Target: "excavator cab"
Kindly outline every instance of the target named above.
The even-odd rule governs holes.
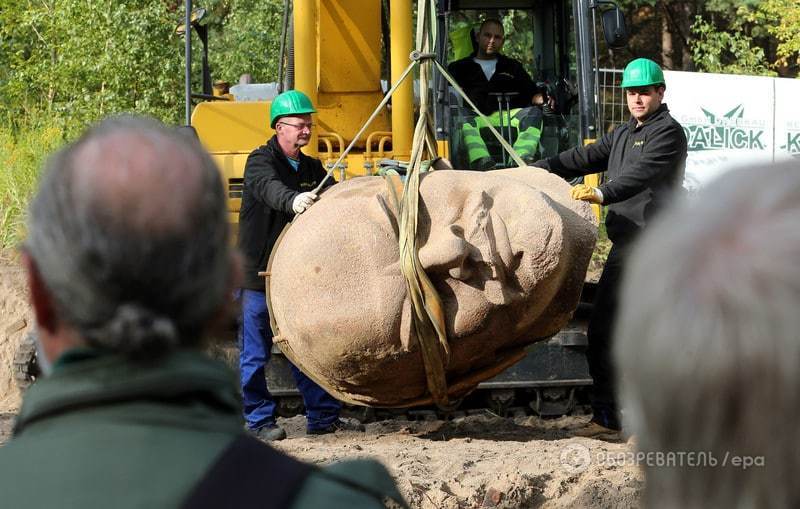
[[[577,103],[577,72],[572,1],[517,1],[487,2],[465,1],[444,1],[439,5],[437,57],[445,66],[464,57],[468,58],[477,52],[477,30],[484,19],[499,19],[504,26],[505,40],[501,53],[520,62],[536,84],[542,96],[542,105],[532,105],[528,116],[534,118],[525,125],[525,112],[511,106],[508,94],[498,94],[489,101],[497,100],[497,112],[489,116],[493,126],[516,151],[521,131],[528,129],[538,140],[538,146],[520,154],[527,161],[548,157],[579,143],[581,139]],[[437,135],[450,146],[450,158],[455,167],[471,168],[476,156],[470,153],[471,129],[477,128],[488,153],[498,168],[517,165],[504,151],[497,139],[446,79],[441,76],[437,83]]]
[[[527,161],[551,156],[573,146],[590,142],[597,138],[599,110],[597,102],[598,42],[597,28],[602,27],[606,48],[617,49],[627,45],[627,33],[624,17],[613,0],[440,0],[437,4],[437,58],[444,66],[477,50],[476,32],[483,20],[491,18],[501,20],[506,37],[501,53],[520,62],[545,96],[540,112],[542,119],[537,150],[523,159]],[[447,148],[446,152],[455,167],[468,168],[470,163],[464,128],[473,113],[443,76],[436,77],[436,133],[439,146]],[[488,128],[479,125],[480,136],[498,167],[515,166],[511,158],[503,154],[499,143]],[[513,147],[521,131],[514,121],[514,115],[500,113],[497,130]],[[498,96],[498,103],[505,100]]]

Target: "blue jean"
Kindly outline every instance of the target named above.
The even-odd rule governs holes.
[[[272,339],[265,293],[242,288],[242,319],[239,331],[240,363],[240,376],[244,407],[244,416],[249,429],[255,430],[265,426],[275,425],[276,419],[275,414],[276,404],[267,387],[264,370],[271,357]],[[296,385],[302,396],[305,405],[308,430],[322,429],[329,426],[338,419],[341,407],[341,403],[335,399],[293,365],[290,366]]]

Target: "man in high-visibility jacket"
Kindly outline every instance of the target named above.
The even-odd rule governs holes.
[[[495,127],[502,125],[510,126],[518,132],[513,148],[524,160],[532,162],[536,159],[543,122],[543,114],[540,107],[544,101],[543,91],[535,84],[521,63],[500,53],[504,43],[504,28],[498,19],[487,19],[479,26],[477,50],[469,56],[451,63],[448,67],[449,72],[470,99]],[[485,121],[469,110],[465,110],[467,121],[461,126],[470,166],[474,169],[486,170],[494,168],[496,164],[480,134],[480,129],[486,125]],[[510,94],[507,104],[510,111],[504,112],[501,120],[497,94]],[[505,109],[507,100],[500,95],[499,100]]]

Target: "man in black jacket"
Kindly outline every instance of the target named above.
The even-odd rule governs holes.
[[[617,306],[618,286],[628,248],[658,211],[671,201],[682,185],[687,154],[687,140],[682,126],[671,117],[666,104],[662,104],[665,88],[662,69],[652,60],[641,58],[630,62],[623,72],[622,88],[626,91],[628,109],[632,116],[629,122],[618,127],[591,145],[571,149],[533,164],[567,179],[599,172],[606,172],[606,181],[596,189],[581,183],[572,189],[572,198],[609,206],[605,222],[609,238],[613,243],[598,285],[588,332],[588,362],[593,381],[591,396],[593,418],[589,425],[575,434],[614,438],[621,429],[615,384],[615,370],[610,360],[611,340]]]
[[[276,133],[268,142],[251,153],[245,166],[242,202],[239,217],[239,246],[245,257],[245,282],[241,290],[242,308],[242,320],[240,332],[240,369],[245,418],[249,429],[264,440],[279,440],[285,438],[286,432],[276,424],[276,405],[267,388],[264,371],[271,354],[272,339],[266,302],[264,279],[257,274],[265,270],[271,252],[282,230],[296,214],[302,214],[318,198],[312,190],[327,176],[320,161],[303,154],[300,149],[308,144],[313,126],[311,114],[315,111],[308,97],[299,91],[291,90],[277,96],[272,103],[270,113],[271,126]],[[341,404],[295,367],[291,366],[298,389],[302,394],[306,410],[308,434],[320,434],[343,430],[364,430],[360,423],[339,419]]]
[[[523,159],[533,161],[538,148],[543,119],[542,110],[531,105],[543,105],[543,94],[533,81],[521,63],[500,53],[504,43],[504,28],[498,19],[486,19],[480,26],[478,33],[478,47],[473,55],[451,63],[448,67],[449,72],[470,99],[484,115],[488,115],[492,126],[509,125],[517,130],[518,134],[513,147]],[[466,109],[467,121],[461,126],[471,168],[484,170],[493,168],[495,164],[480,134],[480,129],[485,126],[483,119]],[[501,119],[498,100],[502,101],[503,107],[511,110]],[[505,97],[497,94],[511,94]]]

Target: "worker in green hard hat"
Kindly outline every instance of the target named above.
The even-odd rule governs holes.
[[[631,119],[590,145],[573,148],[533,164],[567,179],[602,172],[606,173],[605,181],[597,189],[581,183],[572,188],[572,198],[608,207],[605,222],[608,237],[613,243],[598,285],[588,331],[587,359],[593,380],[590,396],[593,412],[592,420],[584,427],[575,431],[576,435],[616,438],[621,426],[615,383],[616,377],[610,354],[619,283],[625,259],[631,245],[658,212],[682,189],[687,153],[687,140],[682,126],[670,116],[667,106],[663,101],[666,85],[662,69],[653,60],[638,58],[629,63],[623,71],[622,87],[625,92]]]
[[[275,96],[270,109],[270,127],[276,132],[265,145],[257,148],[249,155],[245,167],[239,222],[238,246],[244,255],[244,283],[241,289],[240,372],[245,418],[248,429],[260,439],[270,441],[286,438],[286,433],[276,423],[276,404],[267,388],[264,370],[270,358],[272,342],[265,292],[265,281],[258,273],[265,271],[270,254],[280,234],[295,215],[305,212],[318,197],[312,192],[327,175],[320,161],[302,153],[301,148],[309,143],[313,126],[312,114],[317,113],[309,98],[300,91],[291,90]],[[360,423],[338,418],[341,404],[295,367],[290,366],[306,408],[308,434],[321,434],[344,430],[364,430]]]

